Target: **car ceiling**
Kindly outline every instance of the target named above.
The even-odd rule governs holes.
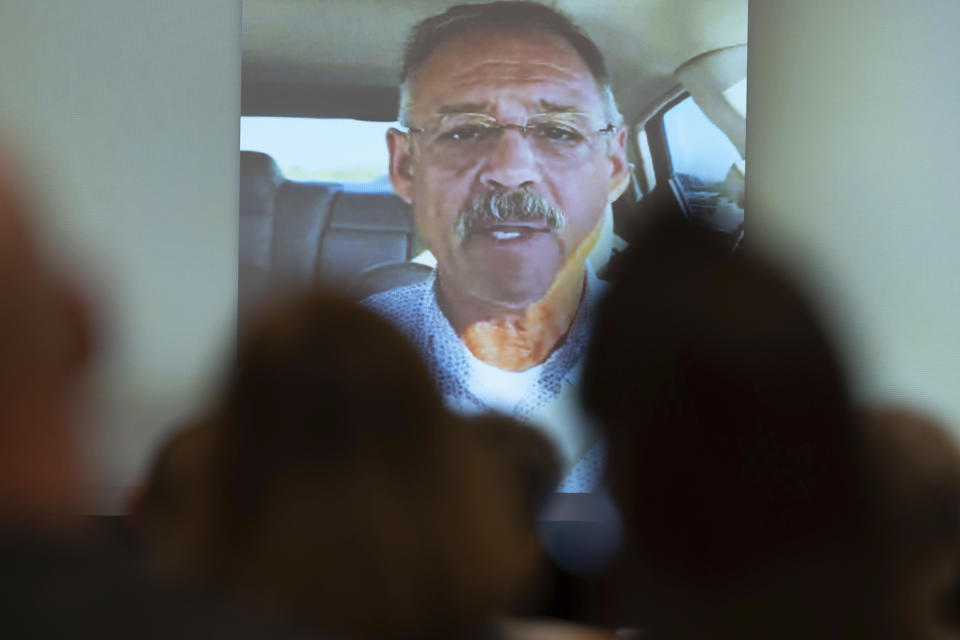
[[[325,117],[354,117],[392,121],[396,116],[397,87],[403,43],[412,25],[459,2],[452,0],[243,0],[243,79],[242,112],[246,115],[279,115]],[[630,123],[642,119],[679,85],[673,72],[686,61],[709,51],[747,43],[747,0],[549,0],[542,2],[569,14],[597,43],[607,58],[618,103]]]

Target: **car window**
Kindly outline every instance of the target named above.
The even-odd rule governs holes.
[[[240,135],[240,150],[260,151],[272,156],[287,179],[306,181],[326,181],[350,184],[380,182],[388,186],[388,154],[385,139],[387,129],[398,125],[390,122],[377,122],[347,119],[334,119],[246,116],[241,118]]]
[[[636,141],[637,145],[637,155],[634,168],[641,192],[645,194],[652,190],[656,185],[656,176],[654,168],[654,161],[651,152],[649,138],[646,130],[642,128],[638,128]]]
[[[734,144],[703,112],[692,98],[687,96],[668,109],[662,117],[666,147],[673,173],[682,189],[692,216],[720,230],[731,231],[739,227],[743,219],[742,199],[745,176],[745,163]],[[745,105],[745,100],[740,102],[739,87],[735,89],[730,98]],[[745,82],[742,91],[745,98]]]

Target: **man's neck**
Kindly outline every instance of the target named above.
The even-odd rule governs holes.
[[[498,368],[511,371],[523,371],[543,362],[564,339],[578,311],[586,286],[584,265],[580,264],[563,269],[542,300],[523,306],[508,306],[462,295],[445,287],[441,276],[439,305],[468,349],[480,360]]]

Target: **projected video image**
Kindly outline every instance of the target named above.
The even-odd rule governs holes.
[[[245,3],[240,186],[240,320],[274,293],[328,285],[340,288],[396,325],[422,353],[448,406],[464,414],[500,412],[538,427],[556,444],[566,470],[559,492],[592,492],[602,483],[603,449],[578,405],[579,372],[590,341],[592,315],[604,292],[608,266],[646,216],[665,211],[705,224],[728,237],[732,251],[742,241],[746,91],[746,2],[723,0],[678,8],[663,33],[630,41],[631,51],[623,50],[622,24],[642,24],[645,8],[624,3],[560,3],[563,14],[532,3],[498,3],[495,7],[438,2],[434,10],[363,1],[314,14],[305,7],[298,19],[256,3]],[[702,27],[707,16],[725,16],[709,30]]]

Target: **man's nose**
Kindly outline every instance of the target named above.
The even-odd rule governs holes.
[[[528,138],[518,129],[512,127],[503,130],[486,160],[480,179],[485,186],[492,189],[510,189],[531,187],[539,181],[540,177],[537,155]]]

